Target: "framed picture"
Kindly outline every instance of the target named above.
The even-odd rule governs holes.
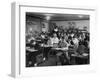
[[[16,3],[12,3],[12,34],[11,32],[12,38],[12,53],[11,58],[12,56],[11,63],[11,72],[12,76],[16,77],[27,76],[46,75],[56,75],[61,74],[81,72],[81,73],[95,71],[96,64],[94,51],[93,50],[93,41],[95,30],[95,17],[96,9],[94,8],[85,8],[69,7],[69,6],[65,8],[61,7],[51,7],[39,6],[35,6],[31,4]]]

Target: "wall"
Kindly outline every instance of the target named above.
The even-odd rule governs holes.
[[[57,26],[63,26],[63,28],[69,28],[70,24],[69,26],[69,22],[75,22],[75,27],[81,29],[85,28],[83,27],[86,26],[88,31],[89,31],[89,22],[91,21],[87,20],[77,20],[75,21],[53,21],[51,22],[56,23]]]
[[[40,32],[41,30],[41,19],[35,18],[34,17],[26,16],[26,33],[33,31],[31,32],[35,33],[36,32]]]
[[[42,19],[29,16],[26,16],[26,34],[30,32],[33,32],[31,33],[36,34],[36,32],[41,33],[41,31],[45,31],[48,32],[48,22]]]

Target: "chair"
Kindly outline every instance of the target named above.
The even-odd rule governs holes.
[[[36,56],[36,62],[39,63],[43,62],[43,54],[40,54]]]

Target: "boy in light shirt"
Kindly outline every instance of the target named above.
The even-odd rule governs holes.
[[[59,42],[59,40],[56,33],[54,33],[53,36],[53,38],[51,38],[51,43],[52,45],[56,43],[58,44]]]

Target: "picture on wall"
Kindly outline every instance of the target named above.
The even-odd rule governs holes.
[[[77,65],[86,65],[90,64],[90,16],[85,14],[69,14],[51,13],[40,13],[30,12],[26,12],[25,15],[25,28],[26,26],[25,33],[25,53],[26,61],[25,66],[28,67],[34,67],[51,66],[63,66],[72,65],[70,66]]]

